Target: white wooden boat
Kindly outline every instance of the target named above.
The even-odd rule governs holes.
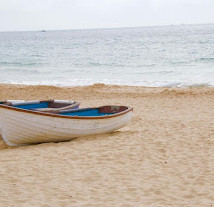
[[[35,100],[31,101],[19,100],[7,100],[5,101],[0,101],[0,105],[1,104],[14,107],[17,108],[31,110],[47,112],[53,112],[51,113],[57,112],[61,110],[70,109],[74,109],[79,107],[80,103],[75,101],[65,100]]]
[[[104,106],[96,108],[71,109],[58,112],[58,114],[52,113],[45,113],[40,111],[36,111],[28,110],[0,104],[0,121],[1,135],[4,140],[8,145],[13,146],[23,145],[36,143],[49,142],[67,141],[80,136],[91,135],[103,133],[109,133],[114,131],[122,127],[128,123],[131,119],[134,108],[122,106]]]

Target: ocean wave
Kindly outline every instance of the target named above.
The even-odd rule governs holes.
[[[199,62],[214,62],[214,57],[208,57],[210,58],[206,57],[208,58],[200,58],[195,61]]]
[[[42,65],[42,63],[34,62],[28,62],[28,63],[16,61],[12,62],[2,61],[1,63],[0,61],[0,65],[9,66],[31,66]]]
[[[81,79],[74,79],[70,80],[52,80],[46,81],[48,80],[40,81],[21,81],[7,80],[1,81],[1,83],[6,84],[12,84],[31,85],[39,85],[58,86],[62,86],[60,87],[67,86],[65,87],[74,86],[87,86],[95,84],[100,84],[119,85],[135,86],[154,87],[202,87],[214,87],[214,82],[212,83],[202,83],[204,82],[198,83],[176,82],[156,81],[145,81],[147,80],[141,81],[130,81],[130,82],[119,80],[113,80],[105,79],[101,80]]]
[[[131,63],[126,64],[128,63],[121,64],[123,63],[104,63],[94,62],[90,62],[86,64],[88,64],[88,66],[101,67],[109,67],[124,68],[134,67],[135,68],[142,68],[153,67],[158,66],[154,63],[142,64],[134,63],[136,62],[129,64]]]
[[[3,72],[16,72],[21,73],[19,72],[24,73],[22,72],[27,73],[42,73],[42,71],[39,71],[35,69],[25,69],[21,68],[23,69],[17,68],[5,68],[1,69],[0,67],[0,71]]]
[[[206,83],[201,83],[197,84],[192,84],[184,86],[186,87],[192,87],[196,88],[207,87],[212,87],[213,85]]]
[[[163,87],[182,87],[183,85],[183,83],[181,82],[171,82],[173,83],[168,83],[163,85]]]
[[[90,62],[89,61],[88,66],[101,67],[120,67],[118,68],[123,67],[127,67],[127,65],[123,64],[109,63],[104,63],[94,62]]]
[[[34,54],[30,55],[30,57],[44,57],[41,55],[37,54]]]
[[[172,61],[167,64],[171,65],[190,65],[194,62],[190,61]]]

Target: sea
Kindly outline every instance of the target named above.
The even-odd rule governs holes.
[[[80,86],[98,83],[121,85],[160,87],[214,86],[214,24],[206,24],[202,25],[178,25],[128,28],[98,29],[47,31],[0,32],[0,83],[8,84],[44,85],[65,86]]]

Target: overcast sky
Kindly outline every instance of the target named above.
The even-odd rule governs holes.
[[[162,25],[179,24],[185,24],[214,23],[214,0],[0,0],[0,31],[32,30],[76,29],[95,28],[129,27],[142,26]]]

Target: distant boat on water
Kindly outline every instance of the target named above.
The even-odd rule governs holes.
[[[48,32],[45,30],[41,30],[41,32]]]

